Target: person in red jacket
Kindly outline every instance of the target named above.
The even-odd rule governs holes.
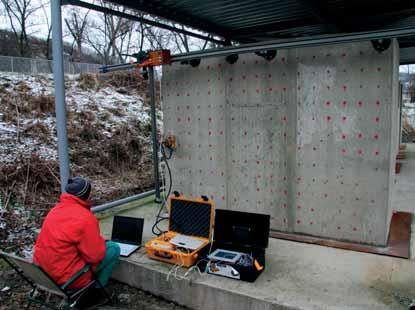
[[[116,243],[106,240],[101,236],[98,221],[91,211],[91,205],[88,200],[91,192],[91,185],[89,181],[80,177],[75,177],[68,180],[65,193],[61,194],[59,203],[49,211],[45,219],[35,245],[33,261],[54,279],[58,284],[62,285],[70,279],[87,264],[91,266],[103,286],[107,284],[113,269],[118,260],[120,253],[120,248]],[[87,285],[91,280],[92,275],[90,272],[85,274],[69,287],[74,288],[81,288]]]

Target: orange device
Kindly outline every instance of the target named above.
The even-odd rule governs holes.
[[[139,68],[146,67],[150,67],[168,64],[171,64],[171,55],[169,50],[157,50],[153,51],[149,51],[147,54],[147,58],[143,61],[135,66]]]
[[[211,238],[214,214],[214,204],[212,200],[205,196],[198,198],[189,198],[176,193],[169,197],[169,230],[165,233],[145,244],[148,256],[153,259],[173,264],[177,264],[186,267],[190,267],[197,261],[200,251],[206,247],[209,243]],[[184,244],[177,243],[176,240],[181,237],[191,239],[193,244],[197,244],[197,248],[188,247]]]

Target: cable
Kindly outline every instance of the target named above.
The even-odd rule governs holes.
[[[161,223],[161,222],[168,219],[170,217],[163,217],[161,214],[166,205],[167,201],[170,196],[172,188],[172,175],[170,167],[168,163],[168,159],[171,158],[171,153],[169,158],[167,158],[164,146],[160,143],[160,150],[162,154],[163,158],[163,160],[165,163],[168,171],[169,177],[169,188],[167,194],[168,195],[164,195],[164,199],[158,211],[155,222],[152,227],[152,233],[155,235],[159,236],[164,233],[166,232],[162,230],[157,226]]]

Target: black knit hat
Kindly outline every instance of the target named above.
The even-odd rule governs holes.
[[[87,180],[81,177],[74,177],[68,179],[68,183],[65,188],[65,191],[70,194],[78,197],[86,201],[89,197],[91,190],[91,183]]]

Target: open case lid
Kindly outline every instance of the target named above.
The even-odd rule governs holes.
[[[221,244],[226,244],[246,247],[263,248],[267,248],[268,244],[270,225],[270,216],[268,215],[227,210],[223,210],[217,209],[215,216],[214,241]]]
[[[188,198],[182,195],[176,195],[178,194],[170,196],[169,230],[185,235],[201,237],[210,239],[212,230],[214,210],[213,201],[205,196],[202,198]]]

